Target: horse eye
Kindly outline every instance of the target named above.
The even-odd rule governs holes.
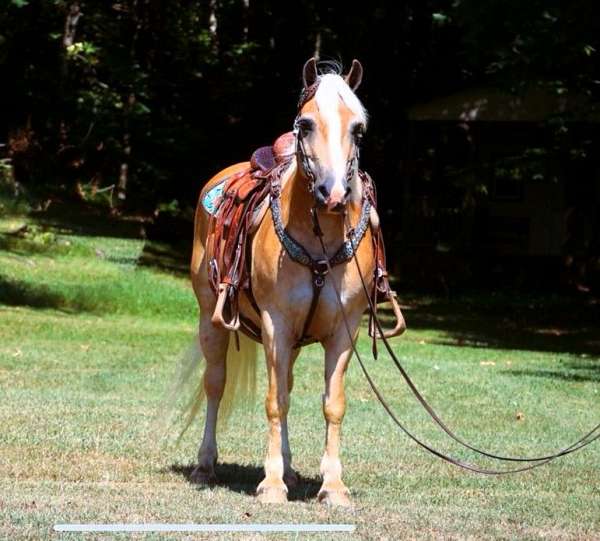
[[[301,135],[301,136],[305,136],[309,134],[314,128],[314,122],[311,120],[307,118],[300,118],[297,122],[297,127]]]
[[[352,128],[352,134],[354,138],[356,144],[360,144],[362,142],[364,135],[365,129],[364,125],[360,124],[358,124]]]

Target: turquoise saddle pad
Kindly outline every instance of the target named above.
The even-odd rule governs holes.
[[[206,193],[202,199],[202,203],[206,211],[211,215],[215,215],[218,210],[221,201],[221,197],[223,192],[225,183],[225,179],[215,186]]]

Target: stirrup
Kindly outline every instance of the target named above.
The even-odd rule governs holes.
[[[390,302],[396,321],[394,328],[386,330],[384,330],[383,336],[380,334],[378,329],[373,320],[376,316],[372,313],[371,320],[369,327],[369,336],[379,339],[385,338],[386,339],[401,335],[406,329],[406,324],[397,299],[396,291],[390,290],[387,297],[387,302]]]
[[[214,325],[219,325],[230,331],[237,331],[240,327],[239,311],[237,310],[233,311],[230,306],[230,312],[234,312],[231,317],[230,321],[225,321],[223,314],[228,297],[229,289],[230,285],[226,283],[220,283],[219,286],[217,301],[211,320]]]

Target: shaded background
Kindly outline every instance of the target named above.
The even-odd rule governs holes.
[[[98,213],[98,221],[109,230],[112,223],[100,217],[137,217],[149,224],[148,234],[189,247],[191,214],[201,185],[221,167],[247,159],[252,150],[290,129],[301,84],[301,66],[311,56],[341,61],[348,67],[353,57],[362,60],[366,75],[358,93],[372,117],[361,164],[376,178],[392,273],[408,288],[421,288],[447,297],[471,287],[557,291],[589,296],[600,290],[600,160],[598,151],[600,79],[600,6],[595,0],[555,1],[480,0],[372,2],[350,10],[346,3],[191,0],[59,1],[11,0],[0,6],[0,79],[3,83],[0,124],[2,190],[27,200],[41,214],[64,213],[64,202]]]

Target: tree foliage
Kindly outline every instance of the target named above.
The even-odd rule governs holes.
[[[267,143],[291,126],[300,84],[300,67],[312,54],[349,63],[356,56],[367,69],[361,95],[371,114],[372,123],[364,157],[368,167],[390,193],[399,182],[408,132],[407,109],[413,104],[477,85],[493,85],[518,93],[535,84],[558,94],[581,94],[595,104],[600,93],[600,10],[595,0],[577,0],[566,3],[555,0],[437,0],[394,2],[375,1],[350,10],[347,4],[330,4],[308,0],[290,3],[255,0],[11,0],[0,6],[0,76],[4,89],[0,127],[0,141],[6,141],[21,183],[95,192],[114,186],[115,204],[151,209],[175,199],[190,206],[201,184],[220,167],[247,157],[254,147]]]

